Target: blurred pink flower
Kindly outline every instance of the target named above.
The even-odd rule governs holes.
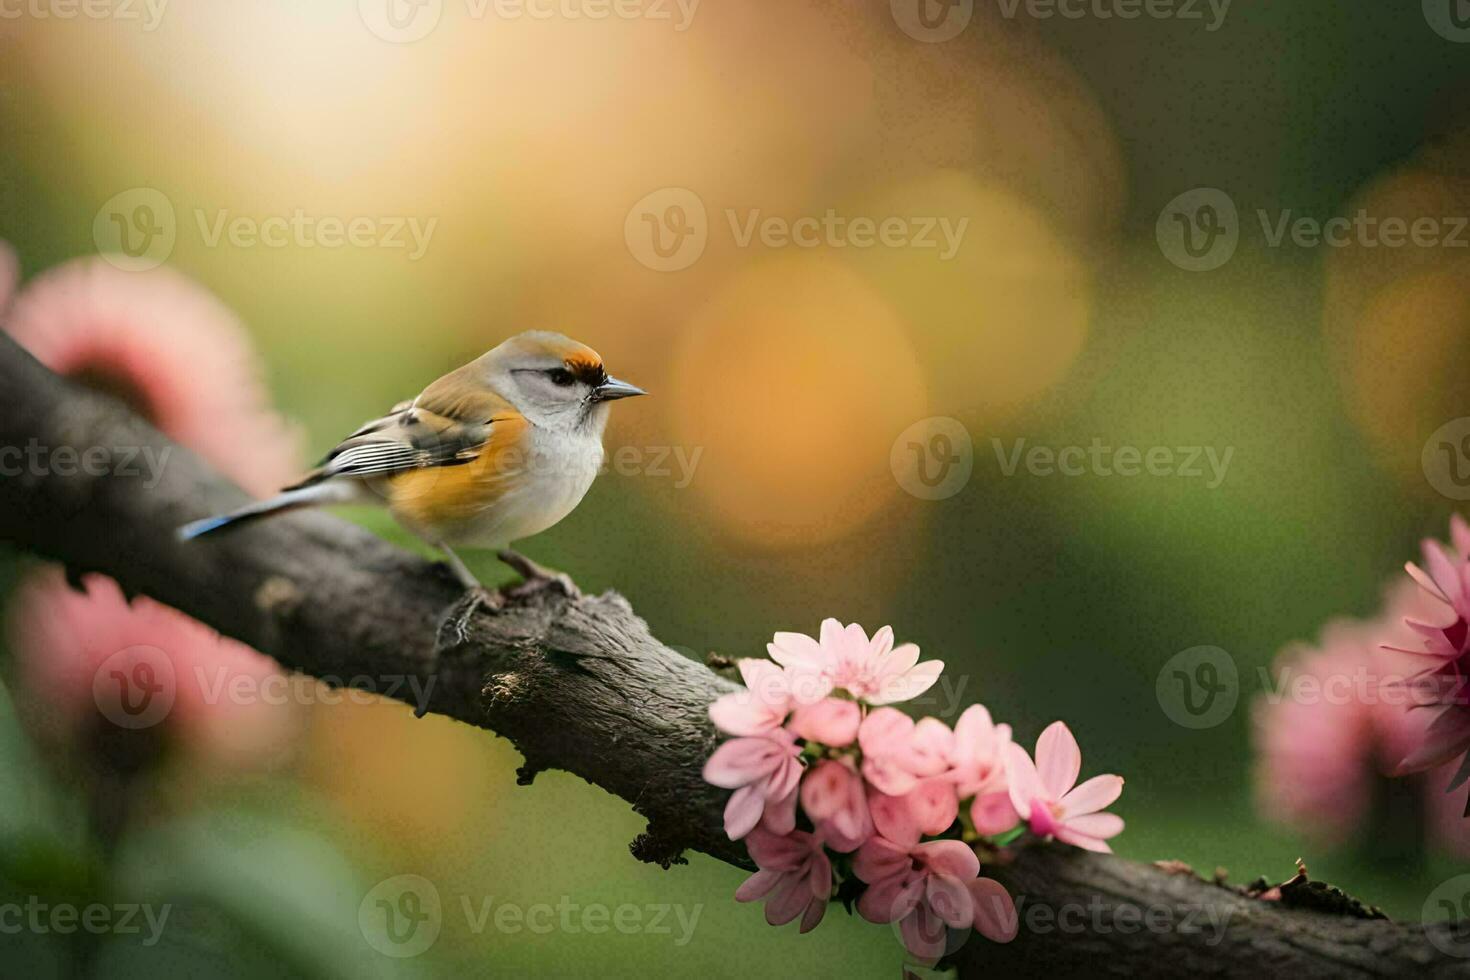
[[[874,829],[863,782],[850,759],[824,759],[810,769],[802,780],[800,799],[801,807],[831,848],[840,853],[847,853],[857,849],[874,834]]]
[[[1417,657],[1424,666],[1409,680],[1421,703],[1443,705],[1415,745],[1399,763],[1397,773],[1406,774],[1434,768],[1466,754],[1470,747],[1470,701],[1465,690],[1470,681],[1470,559],[1470,528],[1457,513],[1451,520],[1452,551],[1448,551],[1438,542],[1429,539],[1422,543],[1426,570],[1410,562],[1405,568],[1433,604],[1433,612],[1423,617],[1405,616],[1405,625],[1415,633],[1421,643],[1385,644],[1388,649]],[[1452,779],[1449,788],[1453,790],[1470,778],[1470,755]]]
[[[815,700],[835,689],[841,689],[871,705],[882,705],[908,700],[921,694],[935,683],[943,667],[941,660],[918,663],[919,647],[906,643],[895,648],[892,628],[884,626],[870,639],[858,624],[845,626],[831,617],[822,622],[818,640],[801,633],[778,632],[768,646],[771,659],[789,669],[798,680],[793,682],[807,701]]]
[[[96,257],[67,262],[36,277],[20,291],[2,327],[51,370],[121,396],[162,432],[195,451],[253,495],[272,494],[298,474],[300,438],[270,407],[260,364],[246,330],[232,312],[204,288],[167,267],[144,272],[125,272]]]
[[[1262,813],[1325,843],[1340,843],[1356,832],[1365,833],[1377,781],[1395,775],[1404,756],[1423,744],[1438,704],[1425,708],[1426,687],[1409,679],[1421,674],[1424,654],[1406,620],[1431,620],[1444,605],[1406,579],[1388,589],[1382,614],[1369,620],[1337,620],[1325,626],[1316,645],[1298,644],[1287,648],[1277,659],[1277,691],[1260,696],[1253,708],[1257,796]],[[1470,832],[1462,818],[1462,801],[1442,790],[1453,774],[1452,766],[1444,765],[1424,776],[1428,831],[1438,842],[1463,853],[1470,852]]]
[[[1001,943],[1014,937],[1017,923],[1013,902],[998,882],[976,887],[980,863],[973,850],[961,841],[945,840],[905,846],[875,836],[858,851],[853,863],[854,874],[869,885],[856,902],[858,911],[866,920],[877,923],[899,922],[904,945],[919,961],[932,962],[945,952],[948,929],[964,930],[973,927]]]
[[[293,714],[280,706],[263,683],[280,671],[272,660],[166,606],[141,596],[129,603],[113,580],[96,574],[84,577],[85,595],[69,587],[59,569],[47,567],[29,576],[10,598],[7,639],[16,661],[17,680],[29,696],[22,701],[32,722],[50,739],[71,740],[103,717],[120,728],[149,728],[161,724],[177,745],[215,760],[249,765],[267,758],[294,734]]]
[[[832,891],[832,867],[819,836],[797,830],[783,836],[757,828],[746,839],[747,849],[759,869],[736,890],[736,901],[747,902],[764,898],[766,921],[772,925],[781,925],[800,917],[800,933],[809,932],[822,920]]]
[[[722,788],[735,790],[727,804],[724,814],[725,829],[731,840],[742,839],[764,820],[767,829],[783,835],[794,829],[796,797],[802,770],[796,738],[784,729],[779,727],[765,734],[735,738],[721,744],[706,762],[703,771],[705,781]]]
[[[1120,797],[1124,780],[1118,775],[1099,775],[1077,786],[1081,763],[1080,747],[1064,722],[1057,721],[1044,730],[1037,743],[1035,763],[1021,746],[1011,742],[1007,747],[1007,775],[1011,800],[1017,812],[1028,820],[1031,831],[1040,836],[1051,836],[1065,843],[1090,850],[1110,853],[1111,849],[1105,841],[1123,831],[1123,820],[1114,814],[1098,812]]]
[[[955,726],[948,757],[950,768],[945,777],[954,783],[959,800],[972,798],[971,819],[977,831],[985,835],[1000,834],[1013,828],[1019,820],[1008,795],[1005,765],[1006,747],[1011,741],[1010,725],[994,724],[987,709],[979,704],[968,707]]]

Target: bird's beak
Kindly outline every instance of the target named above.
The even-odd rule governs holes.
[[[609,376],[592,394],[595,401],[607,401],[648,394],[643,389],[631,384]]]

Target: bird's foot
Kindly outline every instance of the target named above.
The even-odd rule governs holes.
[[[436,647],[439,651],[451,650],[467,643],[470,637],[470,625],[475,614],[483,607],[492,612],[499,611],[504,605],[504,596],[497,591],[488,590],[480,585],[468,589],[446,612],[438,628]]]
[[[582,594],[569,575],[540,565],[522,554],[508,549],[498,552],[499,559],[521,575],[524,581],[508,590],[508,595],[513,598],[520,599],[547,589],[554,589],[571,599],[580,598]]]

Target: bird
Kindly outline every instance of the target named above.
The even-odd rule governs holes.
[[[613,401],[646,394],[643,389],[608,375],[598,352],[557,332],[534,330],[515,335],[472,361],[432,382],[416,397],[367,422],[336,445],[316,468],[275,496],[223,514],[194,521],[177,529],[180,540],[191,541],[298,508],[337,504],[383,504],[401,526],[442,553],[465,594],[445,618],[440,640],[448,629],[453,645],[467,640],[469,619],[482,604],[500,608],[502,597],[485,589],[454,549],[492,548],[527,580],[552,581],[575,595],[569,577],[545,569],[509,548],[512,543],[547,530],[573,511],[588,491],[604,460],[603,437]]]

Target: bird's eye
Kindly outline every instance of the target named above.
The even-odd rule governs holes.
[[[572,385],[575,379],[571,372],[563,368],[550,369],[547,373],[554,384],[560,387],[566,387]]]

